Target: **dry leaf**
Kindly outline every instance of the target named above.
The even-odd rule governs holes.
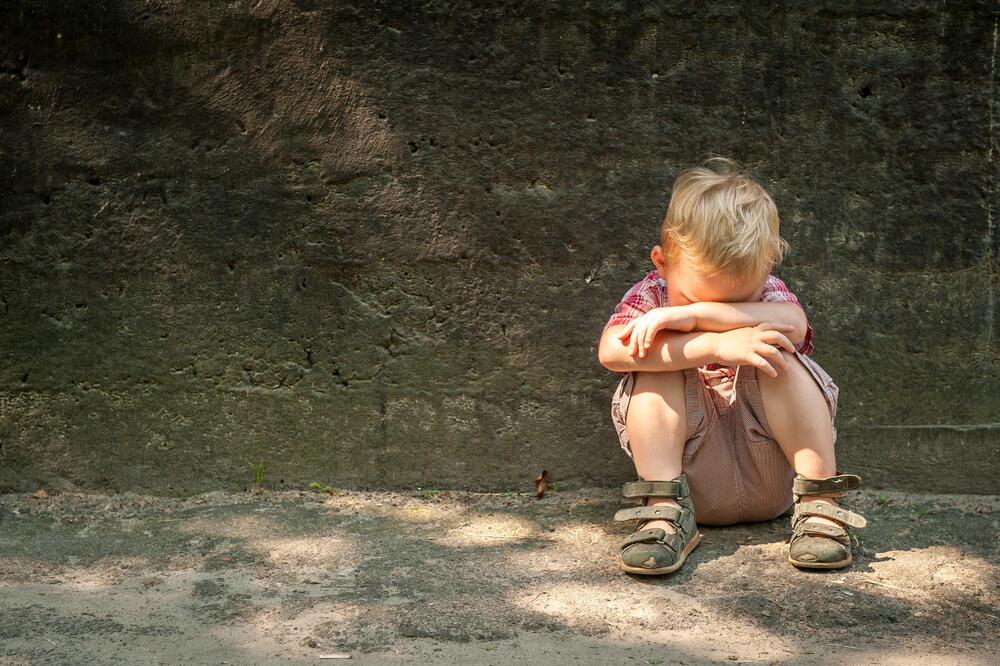
[[[548,474],[548,470],[543,470],[539,476],[535,479],[535,483],[537,491],[535,498],[539,499],[543,497],[547,489]]]
[[[40,499],[45,499],[49,497],[47,492],[43,489],[41,489],[32,495],[33,498]]]

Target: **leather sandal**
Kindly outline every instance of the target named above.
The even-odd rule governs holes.
[[[638,520],[642,521],[665,520],[674,527],[676,533],[670,534],[660,528],[641,530],[630,535],[621,544],[621,568],[628,573],[651,575],[672,573],[681,567],[687,556],[700,542],[686,476],[682,474],[671,481],[639,481],[624,484],[622,490],[625,498],[643,498],[643,506],[620,509],[614,516],[615,521]],[[676,499],[682,508],[670,506],[646,506],[649,497],[668,497]]]
[[[851,539],[847,528],[864,528],[867,523],[865,518],[840,506],[814,501],[801,501],[801,496],[840,497],[860,486],[860,476],[840,474],[826,479],[810,479],[797,475],[793,482],[794,512],[791,520],[793,531],[790,541],[788,561],[796,567],[818,569],[837,569],[849,566],[852,562]],[[835,521],[839,525],[832,525],[823,521],[810,520],[817,515]]]

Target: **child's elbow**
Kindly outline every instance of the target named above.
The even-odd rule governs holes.
[[[808,329],[808,321],[803,309],[798,306],[794,306],[794,315],[792,323],[793,329],[787,336],[793,345],[797,348],[805,341]]]
[[[625,348],[617,338],[605,335],[601,339],[598,349],[598,359],[602,366],[610,370],[621,373],[623,356]]]
[[[614,354],[606,347],[609,347],[602,342],[599,347],[598,352],[598,359],[601,365],[610,370],[614,370],[613,364],[615,360]]]

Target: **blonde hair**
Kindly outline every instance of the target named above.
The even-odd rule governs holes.
[[[781,260],[789,245],[779,235],[779,218],[774,201],[763,187],[740,170],[736,163],[723,158],[714,158],[704,164],[719,164],[718,172],[705,166],[689,169],[681,173],[675,182],[668,210],[660,231],[660,243],[669,258],[683,256],[699,265],[709,275],[723,274],[734,279],[754,279],[765,276]]]

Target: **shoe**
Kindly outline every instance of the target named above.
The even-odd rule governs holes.
[[[864,528],[867,523],[865,518],[840,506],[816,501],[801,501],[802,496],[840,497],[860,486],[861,477],[854,475],[839,475],[825,479],[810,479],[797,475],[793,482],[794,512],[791,519],[793,530],[789,546],[788,561],[796,567],[818,569],[837,569],[847,567],[852,563],[851,540],[848,528]],[[816,515],[835,521],[838,525],[832,525],[824,521],[815,520]]]
[[[672,573],[681,567],[687,556],[696,547],[700,540],[685,475],[681,475],[670,481],[640,481],[623,484],[623,495],[628,498],[643,498],[644,505],[620,510],[613,516],[616,521],[637,520],[641,521],[664,520],[674,527],[675,533],[669,534],[661,528],[641,530],[632,534],[622,542],[620,555],[621,567],[626,572],[644,575],[655,575]],[[676,499],[681,508],[670,506],[646,506],[649,497],[668,497]]]

